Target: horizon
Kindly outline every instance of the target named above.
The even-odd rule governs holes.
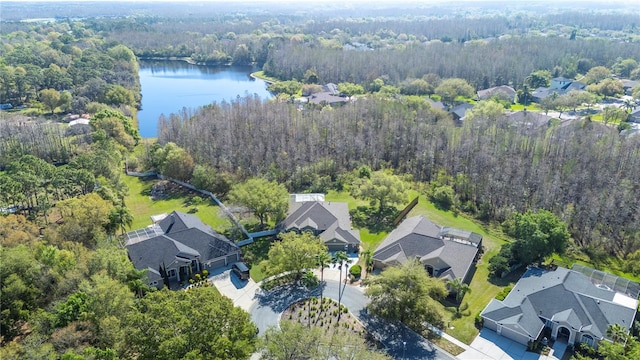
[[[208,2],[229,4],[229,0],[25,0],[3,0],[0,5],[4,2],[37,3],[67,3],[71,2],[78,3],[89,3],[130,2],[151,3],[157,2],[172,3],[203,3]],[[359,3],[372,3],[393,5],[398,4],[408,4],[413,3],[421,5],[426,5],[438,3],[487,3],[513,3],[512,1],[506,0],[428,0],[401,0],[397,1],[389,0],[351,0],[348,4]],[[545,3],[560,4],[568,4],[573,3],[577,4],[592,3],[615,4],[623,3],[624,4],[637,4],[638,0],[561,0],[557,1],[547,0],[531,0],[526,4],[541,4]],[[299,0],[239,0],[233,2],[238,4],[257,3],[276,3],[280,4],[285,3],[299,4]],[[341,0],[320,0],[315,3],[338,3],[348,5]],[[523,3],[514,3],[518,5]]]

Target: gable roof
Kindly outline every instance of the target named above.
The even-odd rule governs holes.
[[[145,232],[145,236],[129,236],[126,245],[129,257],[137,269],[150,269],[157,272],[162,265],[168,269],[177,267],[181,264],[187,264],[197,258],[199,262],[204,263],[239,250],[237,245],[205,224],[197,216],[175,211]]]
[[[428,97],[426,97],[425,100],[430,104],[432,108],[441,110],[445,110],[446,108],[446,106],[440,101],[436,101]]]
[[[514,112],[506,114],[506,120],[511,124],[523,127],[530,128],[536,128],[548,125],[549,121],[553,118],[540,112],[533,112],[525,110],[519,111]]]
[[[549,96],[555,92],[559,95],[563,95],[573,90],[583,90],[586,88],[586,84],[578,81],[576,81],[562,77],[551,79],[551,83],[550,87],[540,87],[533,91],[532,96],[534,100],[541,100]]]
[[[465,117],[466,112],[474,107],[474,105],[467,103],[463,103],[453,107],[450,111],[450,113],[452,113],[456,119],[461,119]]]
[[[507,97],[513,100],[516,95],[516,90],[509,86],[505,85],[493,87],[487,89],[481,90],[477,92],[478,99],[483,100],[488,99],[494,96],[503,94]]]
[[[297,231],[312,230],[317,232],[321,232],[320,238],[326,241],[335,240],[349,244],[360,244],[360,235],[358,230],[351,229],[349,212],[347,203],[336,202],[314,201],[291,203],[289,214],[281,224],[284,231]]]
[[[481,316],[501,324],[510,324],[514,319],[518,319],[518,328],[513,329],[518,332],[536,338],[544,326],[546,320],[565,322],[577,331],[587,331],[594,336],[601,339],[605,337],[608,325],[616,323],[622,325],[627,329],[632,325],[638,303],[637,299],[632,299],[627,295],[597,285],[581,272],[559,267],[554,271],[548,271],[536,268],[529,268],[503,301],[493,299],[482,312]]]
[[[348,99],[333,94],[329,92],[320,92],[312,94],[309,98],[309,102],[316,104],[326,103],[330,105],[333,104],[346,103]]]
[[[373,259],[388,265],[399,265],[412,258],[417,258],[421,263],[431,265],[435,268],[441,269],[441,273],[435,276],[446,279],[464,278],[475,258],[481,238],[479,234],[461,231],[457,233],[451,228],[441,228],[423,216],[415,216],[405,220],[387,236],[374,252]]]

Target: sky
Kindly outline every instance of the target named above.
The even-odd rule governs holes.
[[[293,2],[298,3],[302,0],[0,0],[0,2],[78,2],[171,2],[175,3],[184,2],[222,2],[227,3],[231,2],[244,3],[249,3],[253,2],[262,3],[267,3],[271,2],[282,3]],[[396,1],[392,0],[348,0],[349,3],[386,3],[393,4],[394,2],[428,4],[453,2],[456,3],[466,2],[470,3],[479,2],[508,2],[508,0],[400,0]],[[618,3],[637,4],[640,0],[562,0],[558,1],[552,0],[529,0],[529,3],[541,3],[545,2],[556,3],[578,3],[582,4],[591,2],[604,3]],[[344,3],[346,0],[315,0],[313,4],[322,3]]]

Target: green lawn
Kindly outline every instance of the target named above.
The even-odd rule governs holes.
[[[265,75],[264,71],[260,70],[262,71],[258,71],[251,74],[257,78],[270,82],[276,82],[280,81],[276,78]]]
[[[475,232],[483,236],[483,245],[485,249],[485,253],[477,265],[471,284],[471,292],[462,300],[468,304],[467,316],[454,319],[453,313],[445,312],[445,322],[449,322],[452,329],[446,329],[447,333],[466,343],[470,343],[479,332],[474,323],[475,315],[482,311],[489,301],[499,293],[505,286],[516,281],[522,273],[515,274],[505,279],[489,281],[489,272],[487,266],[488,259],[495,255],[506,241],[498,229],[491,228],[461,214],[456,216],[450,211],[443,211],[436,208],[424,195],[420,195],[416,190],[410,190],[407,202],[419,194],[419,203],[406,217],[424,215],[438,225],[456,228]],[[362,205],[368,205],[367,201],[354,199],[348,192],[330,191],[325,197],[327,201],[334,201],[347,202],[351,210]],[[360,229],[364,249],[374,249],[386,237],[387,233],[370,234],[367,229]]]
[[[462,300],[468,304],[467,316],[463,316],[457,319],[453,319],[453,314],[447,311],[445,321],[450,323],[453,329],[447,329],[446,332],[469,345],[478,333],[478,331],[474,324],[474,317],[481,312],[491,299],[501,291],[503,287],[518,279],[520,275],[500,280],[495,283],[489,282],[488,260],[498,252],[501,245],[506,242],[497,229],[490,228],[461,214],[456,216],[450,211],[443,211],[436,208],[425,196],[421,195],[417,206],[407,216],[423,215],[439,225],[475,232],[483,236],[483,245],[485,249],[485,253],[479,262],[470,285],[471,291]]]
[[[343,202],[347,202],[349,210],[355,209],[359,206],[368,206],[369,202],[365,200],[355,199],[346,191],[340,191],[330,190],[325,197],[325,201]],[[360,228],[361,239],[364,250],[369,250],[374,251],[380,242],[387,236],[387,232],[371,233],[367,228]]]
[[[124,176],[124,183],[128,186],[129,192],[125,199],[125,203],[132,213],[134,219],[132,224],[130,230],[143,228],[151,224],[150,216],[175,211],[189,212],[192,207],[187,205],[185,202],[192,193],[186,191],[174,194],[163,200],[152,200],[149,195],[152,185],[158,181],[157,179],[149,180],[144,180],[136,177],[128,176]],[[210,225],[217,231],[221,232],[228,228],[230,224],[229,220],[220,213],[220,208],[210,200],[207,200],[197,206],[198,211],[194,213],[206,224]]]
[[[536,111],[541,111],[541,110],[536,103],[531,103],[527,105],[526,106],[518,103],[514,104],[512,104],[509,110],[512,111],[518,111],[523,110],[526,108],[527,110]]]

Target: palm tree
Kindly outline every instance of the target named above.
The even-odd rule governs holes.
[[[447,283],[450,289],[456,292],[456,300],[459,304],[462,299],[466,293],[471,292],[471,290],[468,284],[464,283],[461,279],[462,278],[455,278]]]
[[[614,343],[618,343],[620,342],[625,343],[627,340],[628,334],[628,330],[624,327],[622,325],[615,323],[617,324],[610,324],[607,329],[606,334]]]
[[[634,108],[635,110],[636,105],[635,101],[632,99],[625,99],[623,104],[622,105],[622,106],[629,114]]]
[[[341,300],[346,284],[342,284],[342,271],[344,266],[346,268],[349,259],[345,251],[337,251],[331,261],[335,266],[337,266],[340,272],[340,282],[338,286],[339,293],[338,300],[338,317],[337,321],[339,322],[342,311],[341,310]],[[346,281],[346,274],[345,279]]]
[[[109,216],[110,220],[110,225],[115,233],[116,228],[120,228],[122,233],[124,235],[126,227],[130,227],[133,222],[133,217],[130,211],[124,204],[120,206],[116,206]]]
[[[317,265],[319,265],[321,269],[321,280],[319,281],[323,281],[323,276],[324,268],[328,266],[331,263],[332,259],[331,255],[327,252],[326,251],[316,255],[316,261]],[[322,311],[323,297],[323,286],[321,286],[320,291],[320,311]]]
[[[323,252],[316,255],[316,262],[319,267],[320,265],[321,271],[321,277],[320,281],[323,281],[323,274],[324,268],[328,266],[332,259],[331,255],[327,252]]]

